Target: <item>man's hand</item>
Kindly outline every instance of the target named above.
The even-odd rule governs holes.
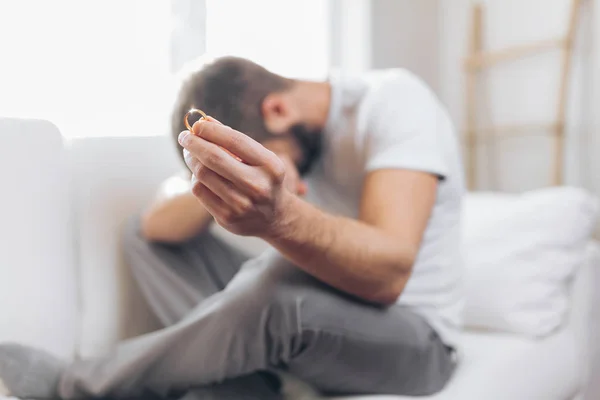
[[[266,237],[274,235],[281,230],[285,213],[286,199],[294,196],[286,186],[290,185],[289,179],[286,180],[286,163],[275,154],[247,136],[224,125],[213,119],[207,121],[198,121],[193,125],[193,135],[188,131],[181,132],[179,142],[184,148],[185,161],[193,174],[192,191],[221,226],[235,234],[251,236]]]
[[[201,121],[193,126],[194,135],[183,131],[179,140],[185,151],[186,162],[194,175],[193,192],[221,226],[236,234],[257,236],[263,238],[296,266],[325,283],[367,301],[386,305],[394,303],[403,290],[410,276],[436,197],[438,177],[425,172],[395,169],[373,171],[364,179],[360,221],[327,214],[293,194],[293,185],[299,186],[297,176],[286,176],[286,168],[290,163],[243,134],[213,121]]]

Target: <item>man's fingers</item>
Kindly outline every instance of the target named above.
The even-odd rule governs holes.
[[[239,212],[243,212],[252,207],[252,202],[237,189],[231,182],[226,180],[211,170],[205,167],[200,167],[195,175],[198,181],[208,188],[228,205],[232,209]]]
[[[215,122],[221,125],[223,125],[222,123],[213,117],[212,116],[208,116],[204,118],[206,119],[204,120]]]
[[[210,214],[217,219],[221,219],[225,215],[232,213],[226,203],[203,184],[199,182],[194,178],[193,182],[192,191],[194,195],[198,198],[203,205]]]
[[[194,174],[196,172],[191,164],[194,163],[194,158],[202,164],[215,172],[227,180],[240,187],[244,187],[245,181],[242,177],[246,178],[255,176],[255,172],[252,167],[238,161],[232,157],[225,151],[215,144],[198,137],[187,134],[180,142],[189,153],[185,155],[186,162]]]
[[[269,163],[273,162],[274,154],[259,143],[242,133],[217,122],[205,121],[199,121],[194,124],[193,129],[194,134],[206,140],[224,148],[235,155],[239,157],[247,163],[256,166],[268,166]]]

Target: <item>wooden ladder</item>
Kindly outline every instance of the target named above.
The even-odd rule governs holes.
[[[544,40],[495,51],[484,51],[482,43],[483,29],[483,7],[480,3],[473,6],[472,15],[472,27],[470,49],[470,53],[465,60],[464,66],[466,74],[466,125],[465,140],[467,148],[467,182],[470,190],[475,190],[477,179],[477,145],[482,141],[494,140],[500,137],[523,136],[534,130],[542,130],[555,136],[553,182],[555,186],[563,184],[564,158],[564,142],[567,101],[572,63],[572,55],[582,0],[572,0],[570,17],[566,36],[554,39]],[[530,124],[499,126],[493,126],[482,128],[477,127],[477,83],[479,73],[488,68],[525,57],[555,49],[560,49],[562,67],[560,75],[559,98],[555,121],[551,123],[534,125]]]

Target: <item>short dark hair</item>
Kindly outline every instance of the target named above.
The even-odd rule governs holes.
[[[237,57],[228,56],[215,59],[191,70],[183,79],[172,114],[171,127],[172,133],[177,143],[177,138],[180,132],[186,129],[183,119],[189,108],[197,108],[227,125],[246,134],[261,143],[272,135],[267,131],[262,114],[261,107],[263,101],[269,93],[284,91],[292,85],[292,80],[273,73],[261,66],[249,60]]]

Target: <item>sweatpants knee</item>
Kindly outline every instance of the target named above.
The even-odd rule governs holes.
[[[260,273],[252,276],[247,276],[243,284],[238,282],[225,290],[223,294],[224,298],[219,314],[229,328],[242,333],[246,346],[252,347],[256,346],[257,341],[266,345],[263,349],[265,354],[260,354],[267,362],[267,366],[273,366],[288,362],[300,349],[300,344],[297,340],[300,336],[299,311],[303,298],[301,289],[287,283],[277,275],[265,270]]]
[[[281,282],[263,276],[254,278],[244,285],[237,285],[233,288],[228,288],[225,290],[226,296],[223,306],[223,312],[244,323],[249,323],[268,316],[270,323],[282,323],[291,315],[295,315],[298,304],[301,298],[299,291]]]

